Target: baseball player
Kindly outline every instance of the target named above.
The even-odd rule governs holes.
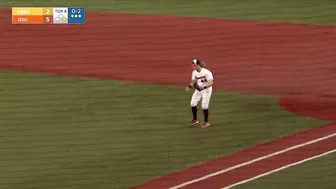
[[[202,100],[201,106],[202,106],[204,117],[204,122],[202,126],[203,127],[208,127],[211,125],[208,119],[209,113],[208,109],[212,92],[213,78],[214,80],[213,75],[211,71],[203,67],[206,65],[198,59],[194,59],[192,62],[193,72],[192,71],[192,76],[190,84],[186,87],[186,91],[188,91],[192,88],[194,88],[195,89],[191,99],[191,107],[192,111],[193,119],[189,124],[191,126],[198,124],[197,113],[197,108],[198,102]]]

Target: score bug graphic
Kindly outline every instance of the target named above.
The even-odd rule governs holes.
[[[58,7],[12,7],[12,24],[85,24],[85,8],[80,8]]]

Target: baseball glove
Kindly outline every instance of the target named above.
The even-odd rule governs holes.
[[[199,91],[202,91],[204,89],[202,87],[197,84],[197,82],[194,83],[194,88]]]

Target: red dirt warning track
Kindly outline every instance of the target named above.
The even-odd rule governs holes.
[[[11,25],[10,10],[4,9],[0,11],[0,68],[4,69],[51,73],[74,76],[81,76],[133,81],[148,83],[176,85],[184,85],[190,79],[190,61],[195,57],[205,60],[216,76],[216,89],[268,94],[279,96],[279,104],[291,111],[317,118],[335,121],[336,100],[333,96],[336,92],[335,64],[336,60],[336,27],[254,22],[199,18],[189,18],[166,16],[130,15],[95,13],[87,13],[87,25]],[[335,124],[329,124],[301,133],[206,163],[202,165],[146,183],[135,188],[157,189],[171,187],[214,172],[299,144],[336,133]],[[188,187],[199,188],[206,185],[212,188],[222,187],[282,166],[335,148],[335,137],[310,145],[247,166],[193,184]],[[281,161],[274,163],[280,157]],[[262,168],[256,169],[256,164]],[[329,141],[330,145],[325,144]]]

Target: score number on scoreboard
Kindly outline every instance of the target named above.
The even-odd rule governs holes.
[[[51,8],[45,8],[44,11],[43,16],[44,14],[43,18],[44,16],[44,20],[46,24],[50,24],[54,22],[53,21],[52,16],[49,15],[52,15],[53,9]]]

